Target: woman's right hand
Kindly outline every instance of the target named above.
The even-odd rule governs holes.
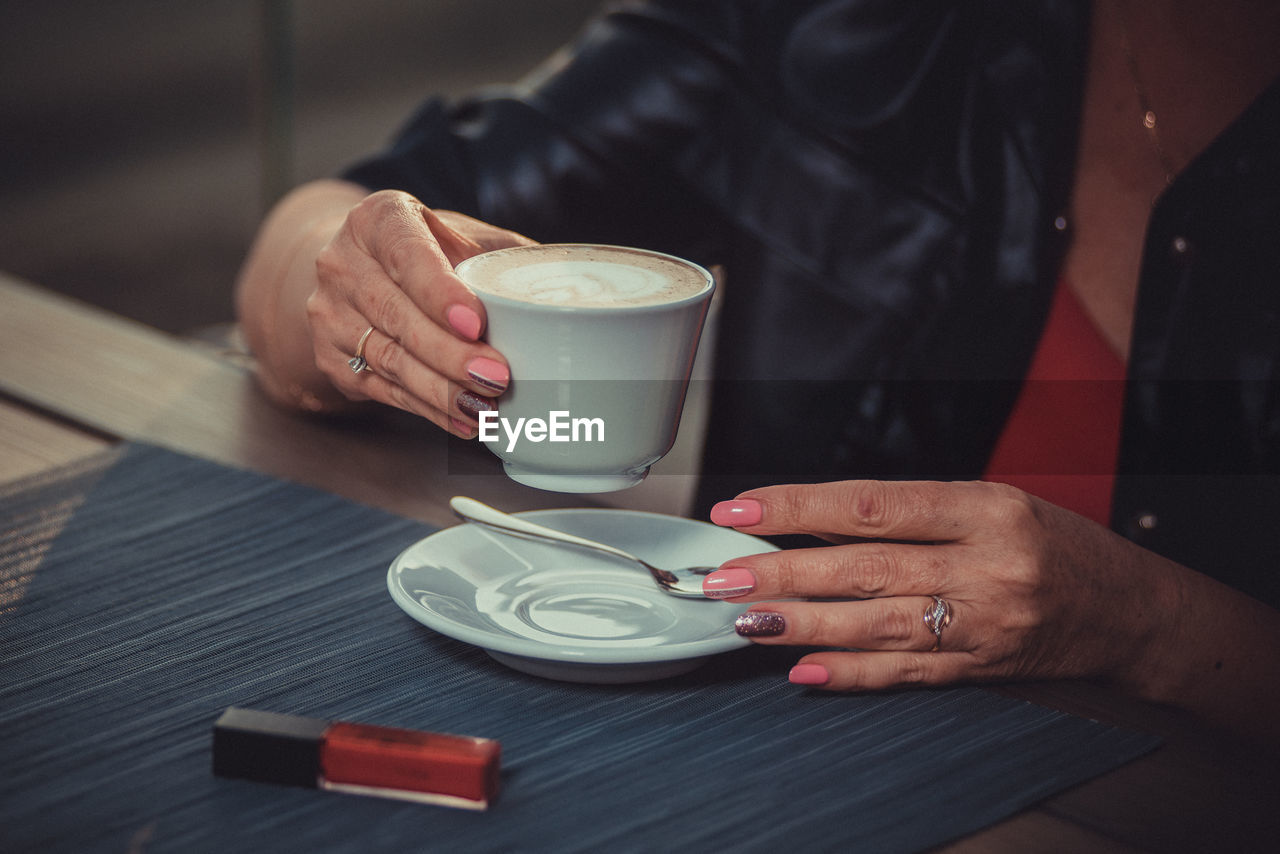
[[[474,436],[479,411],[495,408],[490,400],[505,390],[511,376],[503,356],[481,340],[486,316],[479,298],[454,274],[452,265],[488,249],[531,242],[519,236],[459,215],[434,212],[408,193],[381,190],[354,206],[316,261],[317,286],[305,303],[317,367],[351,400],[370,399],[413,412],[458,435]],[[370,369],[355,373],[348,363],[365,331],[373,327],[362,350]]]
[[[421,415],[454,434],[468,438],[475,435],[479,412],[490,408],[511,379],[504,357],[482,340],[486,317],[480,300],[453,272],[453,265],[483,251],[533,242],[521,236],[456,213],[431,210],[411,195],[397,191],[378,191],[351,205],[350,184],[342,187],[319,187],[285,203],[264,230],[241,279],[241,319],[262,367],[264,386],[277,398],[315,409],[331,408],[338,392],[348,400],[373,400]],[[349,364],[365,331],[373,327],[361,351],[369,368],[356,373]],[[322,231],[309,225],[317,220],[317,206],[328,204],[328,226]],[[302,248],[282,249],[291,242]]]

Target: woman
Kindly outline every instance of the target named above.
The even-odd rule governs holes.
[[[1077,4],[826,2],[762,3],[635,3],[599,20],[574,47],[512,93],[451,105],[428,101],[385,153],[287,197],[266,222],[239,283],[239,310],[269,393],[289,404],[319,411],[364,398],[407,409],[464,438],[512,377],[501,354],[483,342],[484,309],[450,269],[471,253],[536,239],[640,244],[728,269],[701,502],[716,522],[759,534],[815,534],[835,544],[736,560],[708,579],[707,595],[758,603],[738,626],[754,641],[842,648],[804,656],[791,680],[841,691],[1012,678],[1096,678],[1273,740],[1280,703],[1280,572],[1280,404],[1272,377],[1280,361],[1279,202],[1279,15],[1270,3],[1105,2]]]

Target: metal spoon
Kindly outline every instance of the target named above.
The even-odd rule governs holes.
[[[498,510],[477,500],[456,495],[450,501],[451,510],[461,518],[510,535],[567,544],[598,551],[637,563],[649,572],[659,587],[669,594],[680,597],[706,599],[702,592],[701,578],[714,571],[718,567],[693,567],[674,570],[660,569],[621,549],[536,524]]]

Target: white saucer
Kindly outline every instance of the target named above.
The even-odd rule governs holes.
[[[497,660],[517,670],[549,678],[578,682],[617,683],[660,679],[692,670],[711,656],[750,644],[734,632],[733,621],[746,607],[719,601],[677,598],[661,591],[641,566],[578,548],[514,538],[467,523],[442,530],[412,545],[391,563],[387,584],[393,600],[413,618],[442,634],[482,647]],[[707,523],[653,513],[606,509],[537,510],[519,514],[538,523],[622,548],[660,567],[714,566],[735,557],[777,549],[766,541]]]

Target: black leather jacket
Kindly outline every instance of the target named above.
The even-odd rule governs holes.
[[[979,477],[1016,395],[1040,333],[1070,228],[1062,217],[1072,177],[1088,4],[981,2],[672,0],[624,5],[596,21],[570,50],[517,88],[452,104],[428,100],[386,151],[353,167],[345,176],[373,188],[393,187],[546,241],[594,241],[646,246],[727,268],[701,505],[771,481]],[[1273,85],[1162,197],[1150,220],[1133,340],[1112,527],[1142,544],[1275,603],[1280,602],[1280,357],[1280,85]]]

